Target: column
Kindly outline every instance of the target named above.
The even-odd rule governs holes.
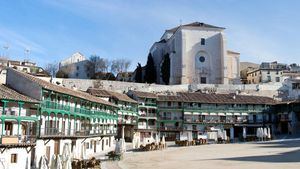
[[[18,127],[17,134],[19,138],[20,130],[20,122],[21,118],[20,120],[21,112],[21,110],[23,106],[24,103],[20,102],[18,102],[19,109],[18,116],[18,121],[17,119],[18,123]]]
[[[234,127],[231,127],[230,130],[230,139],[233,143],[234,139]]]

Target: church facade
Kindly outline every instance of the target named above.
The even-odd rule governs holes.
[[[153,58],[156,70],[157,78],[157,83],[162,84],[166,84],[166,79],[163,79],[162,66],[165,60],[169,59],[170,75],[168,80],[168,84],[213,84],[231,84],[239,82],[239,58],[240,54],[238,52],[228,51],[226,43],[226,38],[224,32],[225,28],[219,27],[198,22],[178,26],[165,31],[159,42],[155,42],[150,49],[150,53]]]

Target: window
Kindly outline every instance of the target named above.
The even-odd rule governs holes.
[[[199,59],[199,60],[201,63],[205,62],[205,57],[204,56],[200,56]]]
[[[269,71],[268,69],[267,74],[270,74],[270,70]]]
[[[271,76],[267,76],[268,83],[269,82],[271,82]]]
[[[280,77],[276,77],[276,82],[280,82]]]
[[[207,82],[206,81],[206,77],[201,77],[200,82],[202,84],[206,84]]]
[[[168,102],[168,106],[170,107],[171,106],[171,102]]]
[[[17,154],[11,154],[11,163],[17,163]]]
[[[79,70],[79,66],[77,66],[76,69]]]
[[[182,103],[180,102],[178,102],[178,106],[181,107]]]
[[[205,38],[201,38],[201,45],[205,45]]]
[[[201,103],[198,103],[198,107],[201,107]]]
[[[78,75],[80,74],[76,73],[76,77],[80,76]]]

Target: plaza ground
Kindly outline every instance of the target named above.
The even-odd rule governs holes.
[[[198,146],[184,147],[179,147],[171,146],[167,149],[162,151],[142,152],[130,152],[126,153],[124,159],[118,162],[107,162],[103,163],[103,168],[110,169],[219,169],[217,168],[226,169],[251,169],[255,168],[274,169],[283,169],[287,168],[290,169],[299,168],[300,164],[300,139],[292,139],[290,140],[280,140],[268,142],[254,143],[228,144],[215,144]]]

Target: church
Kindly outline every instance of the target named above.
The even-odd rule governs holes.
[[[168,84],[172,85],[177,84],[233,84],[240,83],[239,70],[239,63],[240,53],[228,50],[227,47],[226,37],[224,32],[225,28],[198,22],[194,22],[192,23],[178,26],[174,28],[166,30],[159,41],[154,43],[150,49],[150,54],[153,59],[156,71],[156,82],[159,84]],[[168,69],[166,77],[165,67]]]

